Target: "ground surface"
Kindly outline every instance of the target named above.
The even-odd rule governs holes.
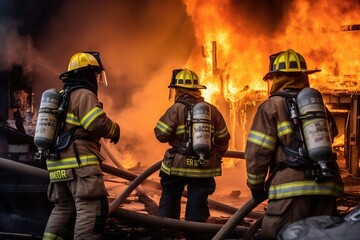
[[[217,187],[216,192],[210,197],[213,200],[235,208],[241,207],[250,197],[250,193],[246,185],[246,177],[243,163],[239,163],[235,168],[224,169],[223,176],[216,178],[217,182]],[[148,239],[162,239],[166,240],[175,239],[185,239],[183,232],[163,229],[159,226],[150,225],[146,226],[132,222],[128,222],[124,219],[116,217],[109,218],[106,230],[106,239]],[[342,175],[345,186],[345,195],[338,200],[339,210],[343,216],[350,211],[360,203],[360,178],[351,175],[346,171],[342,169]],[[125,180],[110,175],[106,175],[106,181],[110,194],[110,199],[115,199],[128,187],[129,181]],[[129,196],[120,207],[126,209],[137,212],[148,214],[145,206],[139,200],[135,190]],[[211,216],[208,223],[224,224],[233,214],[211,209]],[[158,204],[161,192],[159,189],[145,187],[141,188],[148,196],[153,201]],[[248,227],[255,223],[256,219],[247,218],[239,225]],[[254,210],[261,213],[266,206],[266,203],[262,203]],[[158,182],[157,172],[147,179]],[[187,198],[183,198],[183,211]],[[181,220],[183,220],[184,212],[182,212]]]

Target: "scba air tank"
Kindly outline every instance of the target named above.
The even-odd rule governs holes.
[[[304,88],[297,96],[297,103],[300,115],[305,143],[308,155],[312,160],[318,163],[324,176],[331,175],[330,170],[328,168],[328,162],[331,160],[333,152],[332,151],[332,147],[329,124],[327,119],[327,115],[323,101],[321,93],[315,89],[311,88]]]
[[[192,130],[193,146],[192,144],[193,149],[200,157],[199,164],[204,164],[204,160],[205,155],[211,151],[211,109],[210,105],[204,102],[199,102],[193,107],[192,118]]]
[[[49,89],[44,91],[42,95],[36,127],[35,131],[34,142],[38,149],[40,153],[52,147],[54,143],[54,140],[56,132],[58,117],[58,110],[60,103],[61,99],[61,95],[59,93],[56,89]]]

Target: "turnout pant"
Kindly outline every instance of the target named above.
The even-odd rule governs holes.
[[[261,235],[265,239],[276,239],[277,234],[282,227],[286,225],[297,221],[302,220],[308,217],[316,216],[329,215],[338,215],[336,204],[336,198],[329,196],[321,196],[316,195],[312,196],[302,196],[291,198],[282,199],[276,200],[270,200],[266,209],[262,223]]]
[[[207,200],[209,195],[210,195],[215,191],[216,185],[214,178],[193,178],[176,176],[172,175],[168,175],[160,170],[161,183],[162,189],[162,194],[160,200],[158,211],[158,215],[163,217],[167,217],[176,219],[180,219],[181,207],[181,199],[185,186],[187,186],[187,200],[185,214],[185,220],[187,221],[206,222],[210,214]]]
[[[55,204],[55,206],[48,220],[43,239],[47,240],[78,239],[102,239],[103,232],[107,217],[109,207],[107,197],[107,192],[103,180],[103,174],[91,166],[86,167],[73,170],[74,179],[66,181],[56,182],[50,182],[48,190],[48,199]]]

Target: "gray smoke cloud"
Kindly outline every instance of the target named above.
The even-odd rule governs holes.
[[[136,155],[138,161],[151,161],[148,156],[154,156],[154,151],[159,148],[157,156],[161,156],[163,151],[153,135],[153,129],[157,120],[165,110],[167,105],[162,103],[167,102],[168,84],[170,80],[172,69],[183,67],[192,51],[195,40],[193,25],[190,17],[186,13],[186,7],[181,0],[171,1],[151,0],[139,1],[95,0],[59,1],[55,7],[45,3],[46,1],[34,0],[35,6],[31,5],[32,1],[25,1],[20,4],[9,4],[5,1],[1,1],[0,6],[7,8],[9,13],[0,26],[1,38],[1,46],[8,50],[0,65],[1,70],[9,70],[13,64],[28,66],[32,73],[31,81],[35,95],[35,106],[38,107],[42,92],[49,88],[61,88],[61,81],[57,78],[61,72],[66,71],[70,57],[77,52],[88,51],[99,51],[106,70],[109,86],[100,90],[100,100],[104,102],[104,109],[111,118],[120,124],[122,131],[121,141],[117,146],[119,152]],[[48,5],[44,7],[41,3]]]

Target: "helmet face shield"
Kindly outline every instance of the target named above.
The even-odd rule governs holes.
[[[107,87],[108,85],[106,74],[107,73],[103,70],[99,72],[96,72],[95,74],[98,85],[99,86],[101,85]]]
[[[268,96],[272,95],[271,94],[271,92],[273,85],[273,79],[269,79],[269,80],[265,82],[267,82],[268,90],[267,88],[268,92]]]
[[[174,102],[173,101],[175,100],[176,90],[175,88],[169,88],[169,92],[168,101]]]

